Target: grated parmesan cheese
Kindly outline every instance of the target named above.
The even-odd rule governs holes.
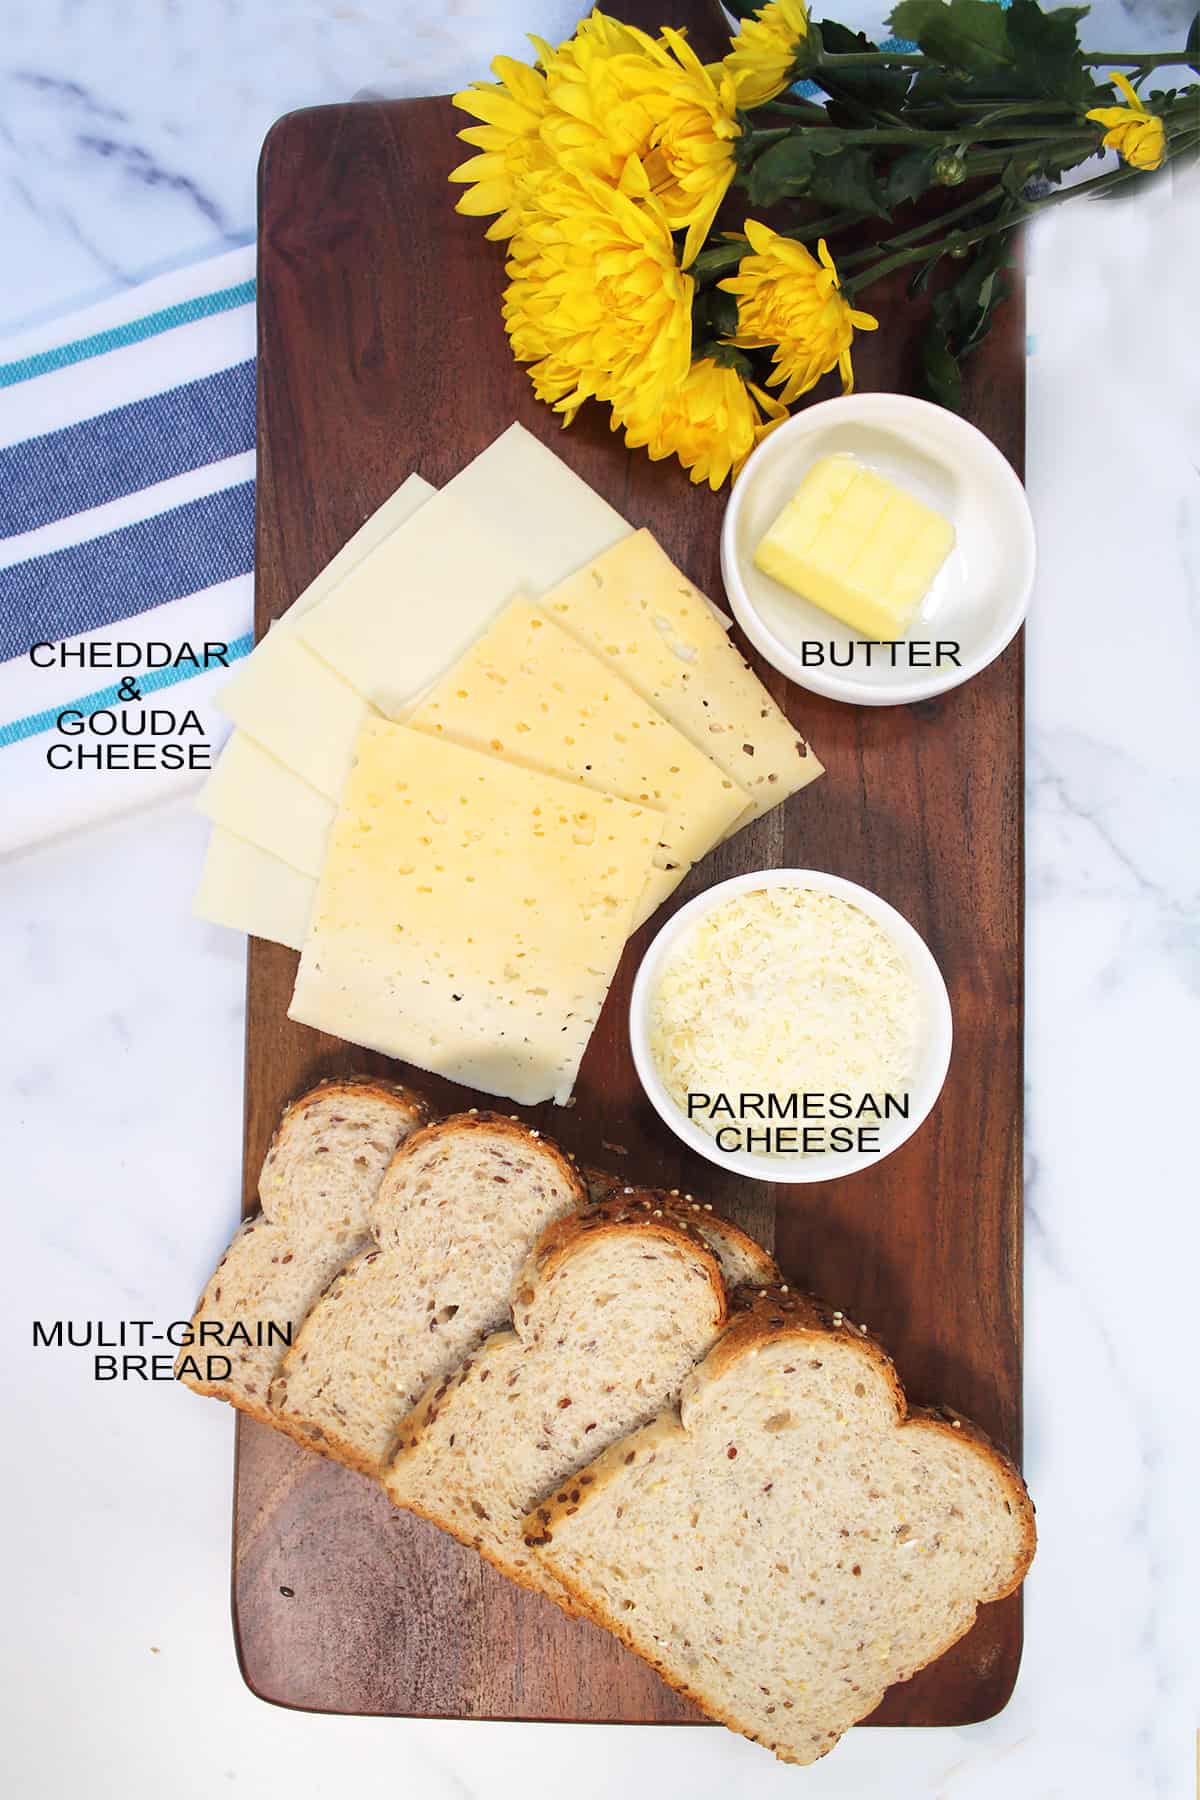
[[[650,1047],[665,1087],[687,1117],[689,1094],[739,1101],[742,1095],[773,1096],[779,1103],[847,1094],[854,1106],[905,1094],[915,1072],[921,1017],[919,993],[906,960],[883,928],[859,908],[836,896],[811,888],[776,886],[739,893],[699,918],[673,949],[652,999]],[[692,1120],[731,1148],[730,1117],[697,1109],[693,1099]]]

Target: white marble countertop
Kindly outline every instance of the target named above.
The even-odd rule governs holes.
[[[1190,1132],[1199,1030],[1196,695],[1200,669],[1200,512],[1197,508],[1197,191],[1162,187],[1135,206],[1064,209],[1040,225],[1031,252],[1028,475],[1042,562],[1029,628],[1027,1475],[1038,1504],[1042,1548],[1028,1585],[1025,1664],[1012,1704],[991,1723],[958,1731],[857,1731],[813,1770],[791,1772],[725,1732],[373,1721],[290,1714],[256,1702],[238,1678],[227,1604],[233,1418],[163,1385],[93,1384],[85,1359],[30,1350],[29,1317],[178,1317],[226,1240],[238,1207],[243,1015],[241,944],[189,917],[204,825],[178,802],[17,857],[3,871],[6,1015],[2,1059],[11,1239],[4,1276],[8,1439],[20,1446],[0,1504],[13,1557],[3,1649],[7,1790],[20,1800],[211,1795],[514,1800],[532,1788],[598,1800],[639,1792],[715,1800],[731,1792],[882,1800],[1135,1799],[1192,1793],[1197,1723],[1198,1445],[1191,1311],[1200,1249]],[[284,109],[356,93],[438,91],[480,72],[494,49],[519,50],[522,29],[567,30],[572,0],[454,0],[407,24],[408,6],[314,0],[292,13],[261,0],[168,5],[162,0],[9,0],[0,52],[0,171],[8,277],[0,294],[0,331],[83,304],[120,284],[252,236],[254,162],[265,127]],[[1191,3],[1103,0],[1085,34],[1106,47],[1178,41]]]

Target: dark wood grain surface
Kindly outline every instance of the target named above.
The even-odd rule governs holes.
[[[957,1038],[948,1083],[931,1121],[881,1166],[832,1184],[775,1189],[730,1177],[685,1152],[644,1102],[629,1055],[624,1022],[633,973],[661,914],[630,944],[584,1063],[574,1107],[527,1114],[583,1159],[703,1194],[775,1248],[789,1278],[822,1293],[883,1336],[915,1400],[952,1403],[1020,1454],[1023,662],[1020,639],[987,672],[946,698],[905,708],[852,708],[817,699],[760,667],[772,691],[821,754],[827,775],[702,863],[671,902],[745,868],[817,866],[866,884],[897,906],[929,941],[949,984]],[[555,449],[635,525],[647,525],[698,585],[722,599],[717,542],[724,498],[693,488],[678,468],[624,453],[597,411],[563,433],[510,358],[501,326],[502,256],[476,223],[456,216],[444,176],[461,154],[446,99],[325,107],[285,117],[266,140],[260,183],[257,630],[263,631],[411,469],[441,485],[515,417]],[[428,1524],[394,1512],[374,1486],[244,1419],[238,1421],[233,1609],[243,1675],[259,1696],[289,1706],[341,1712],[607,1721],[681,1721],[697,1716],[608,1636],[515,1588]],[[393,1065],[286,1020],[296,956],[255,940],[248,957],[244,1203],[255,1205],[257,1172],[283,1102],[322,1075]],[[1020,1602],[985,1607],[973,1632],[937,1664],[890,1692],[875,1718],[890,1723],[960,1724],[990,1716],[1008,1699],[1021,1654]],[[1021,471],[1024,416],[1023,318],[1019,288],[969,372],[966,411]],[[862,389],[909,389],[920,320],[899,292],[873,290],[870,302],[885,322],[855,353]],[[617,8],[642,23],[686,23],[702,51],[716,50],[705,0]],[[439,1107],[460,1108],[477,1097],[442,1080],[414,1077]]]

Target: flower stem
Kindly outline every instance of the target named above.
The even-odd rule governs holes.
[[[763,104],[761,110],[765,113],[781,113],[789,116],[809,119],[814,123],[823,123],[827,117],[825,107],[814,102],[792,100],[788,101],[774,99]]]
[[[1026,202],[994,220],[965,233],[953,233],[933,244],[921,244],[886,257],[873,267],[842,284],[849,297],[899,268],[920,260],[928,260],[945,253],[951,237],[967,248],[999,232],[1006,232],[1040,213],[1066,201],[1107,191],[1143,172],[1123,164],[1117,169],[1071,187],[1063,188],[1041,200]],[[942,226],[951,215],[947,215],[934,223]]]
[[[856,210],[845,209],[811,221],[802,221],[794,226],[781,228],[780,235],[802,242],[812,238],[831,234],[840,229],[860,222],[871,215]]]
[[[882,240],[876,245],[839,260],[840,269],[855,267],[880,251],[891,253],[911,245],[976,212],[1004,195],[1005,191],[1001,184],[996,184],[953,210],[930,219],[902,234]]]
[[[894,132],[881,131],[877,128],[862,130],[843,129],[835,126],[819,127],[822,143],[846,146],[859,145],[890,147],[925,145],[937,148],[953,148],[963,144],[1043,141],[1057,135],[1043,126],[986,126],[982,129],[964,122],[962,127],[952,130],[926,130],[907,128]],[[1060,133],[1056,136],[1075,136],[1093,143],[1097,134],[1092,130],[1081,126],[1076,133]],[[755,133],[755,137],[771,135]],[[789,135],[786,131],[777,135]]]
[[[844,67],[901,67],[920,68],[937,63],[920,52],[899,52],[874,51],[870,52],[838,53],[825,52],[811,68],[802,72],[818,80],[823,67],[833,70]],[[1191,65],[1195,53],[1186,50],[1139,55],[1123,52],[1096,52],[1081,56],[1084,66],[1095,66],[1112,63],[1146,69],[1175,64]]]
[[[1085,55],[1081,59],[1086,67],[1112,63],[1146,69],[1173,64],[1191,64],[1196,53],[1185,50],[1178,52],[1169,52],[1141,55],[1116,52],[1096,52]]]
[[[875,51],[871,52],[839,53],[824,52],[810,70],[801,70],[817,79],[822,68],[836,69],[841,67],[862,66],[882,66],[923,67],[929,60],[921,53]]]

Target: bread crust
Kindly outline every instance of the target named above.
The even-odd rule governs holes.
[[[267,1168],[286,1129],[298,1122],[313,1105],[343,1093],[349,1102],[365,1097],[389,1102],[400,1102],[408,1117],[422,1128],[435,1117],[428,1101],[420,1093],[405,1084],[366,1074],[325,1077],[296,1095],[284,1106],[265,1154],[260,1179]],[[297,1442],[311,1448],[306,1438],[275,1415],[265,1394],[261,1401],[244,1393],[232,1378],[221,1381],[200,1380],[180,1375],[181,1382],[200,1395],[221,1400],[263,1424],[280,1429]],[[261,1204],[242,1220],[193,1308],[190,1323],[194,1334],[208,1310],[209,1296],[236,1245],[260,1226],[286,1233],[289,1227],[275,1221]],[[181,1351],[175,1367],[189,1354],[190,1346]],[[306,1234],[300,1231],[294,1240],[300,1244]],[[323,1298],[332,1283],[328,1283],[317,1298]]]
[[[694,1200],[691,1196],[665,1190],[624,1184],[611,1189],[580,1212],[552,1223],[543,1233],[531,1257],[531,1262],[554,1255],[561,1235],[562,1242],[581,1237],[607,1223],[637,1222],[648,1218],[664,1220],[695,1243],[713,1251],[715,1241],[732,1252],[736,1250],[759,1270],[757,1277],[767,1286],[779,1281],[780,1273],[772,1257],[755,1240],[708,1204]]]
[[[430,1143],[449,1133],[485,1129],[502,1137],[509,1136],[524,1143],[533,1138],[556,1164],[563,1179],[574,1187],[581,1208],[588,1204],[588,1188],[573,1156],[538,1129],[527,1126],[518,1116],[472,1108],[467,1111],[436,1119],[416,1130],[401,1143],[393,1154],[375,1199],[368,1208],[369,1219],[374,1230],[376,1213],[387,1210],[382,1195],[394,1170],[406,1160]]]
[[[945,1640],[919,1667],[927,1667],[971,1629],[981,1604],[992,1604],[1016,1590],[1024,1579],[1037,1546],[1033,1504],[1016,1465],[981,1429],[950,1408],[910,1408],[890,1356],[868,1330],[815,1297],[781,1286],[757,1291],[743,1289],[731,1298],[732,1318],[724,1334],[690,1380],[697,1384],[715,1381],[733,1363],[782,1338],[810,1344],[835,1336],[850,1341],[889,1387],[895,1407],[897,1429],[928,1430],[956,1440],[988,1461],[1000,1478],[1021,1528],[1021,1543],[1011,1578],[980,1600],[966,1625]],[[765,1740],[722,1709],[720,1700],[681,1679],[637,1642],[628,1625],[558,1568],[553,1571],[574,1604],[575,1613],[608,1630],[659,1674],[666,1684],[714,1720],[758,1743]],[[610,1447],[574,1479],[574,1486],[600,1493],[635,1459],[640,1461],[687,1434],[679,1411],[669,1411]],[[578,1503],[559,1495],[531,1510],[526,1519],[527,1542],[537,1549],[553,1542],[555,1528],[578,1509]],[[772,1744],[766,1744],[782,1761],[795,1761]],[[826,1749],[832,1749],[842,1734],[836,1733]]]
[[[436,1116],[429,1102],[415,1090],[405,1084],[366,1074],[325,1077],[295,1096],[284,1105],[265,1154],[259,1180],[271,1160],[286,1129],[319,1101],[344,1093],[349,1100],[364,1096],[388,1102],[400,1101],[414,1122],[414,1131],[427,1126]]]
[[[303,1324],[282,1360],[268,1391],[269,1409],[265,1419],[305,1448],[339,1463],[356,1473],[378,1480],[380,1472],[373,1459],[367,1457],[353,1441],[318,1426],[311,1426],[295,1416],[276,1410],[278,1388],[280,1396],[286,1395],[288,1366],[302,1340],[304,1328]],[[310,1311],[328,1302],[338,1289],[354,1278],[358,1268],[385,1254],[377,1242],[373,1242],[353,1256],[327,1286]]]
[[[687,1199],[651,1189],[624,1187],[620,1192],[557,1219],[543,1229],[514,1287],[514,1316],[534,1302],[536,1287],[599,1239],[618,1237],[630,1230],[687,1252],[706,1270],[717,1313],[719,1330],[728,1322],[728,1295],[717,1257],[705,1237],[705,1230],[742,1249],[756,1252],[764,1267],[774,1268],[773,1260],[731,1222]],[[436,1420],[446,1397],[469,1377],[480,1351],[476,1351],[420,1399],[401,1425],[395,1454],[382,1480],[392,1502],[428,1520],[468,1547],[515,1584],[551,1599],[571,1617],[581,1616],[580,1606],[554,1573],[555,1592],[529,1578],[529,1573],[485,1544],[431,1499],[395,1501],[389,1486],[390,1469],[417,1447]],[[562,1488],[561,1501],[569,1507],[580,1476],[573,1474],[556,1482],[550,1492]],[[480,1352],[501,1339],[522,1340],[519,1328],[503,1330],[485,1339]],[[698,1226],[694,1213],[704,1210],[705,1228]]]
[[[415,1118],[428,1122],[434,1118],[433,1108],[424,1096],[407,1084],[366,1073],[324,1077],[302,1091],[285,1104],[272,1140],[278,1136],[280,1128],[291,1115],[304,1110],[317,1100],[339,1090],[356,1097],[365,1093],[384,1100],[399,1100],[407,1105]]]
[[[386,1236],[389,1211],[388,1186],[395,1171],[402,1170],[405,1162],[446,1136],[485,1131],[493,1138],[510,1139],[526,1147],[532,1138],[567,1187],[571,1187],[577,1207],[587,1206],[588,1188],[572,1156],[538,1129],[527,1126],[518,1116],[474,1108],[431,1121],[414,1131],[396,1146],[380,1185],[366,1209],[372,1239],[347,1261],[313,1305],[308,1317],[337,1296],[339,1289],[353,1281],[361,1267],[394,1250]],[[370,1478],[382,1481],[395,1451],[383,1467],[352,1440],[323,1426],[308,1425],[304,1420],[279,1408],[285,1408],[289,1367],[302,1350],[306,1319],[282,1360],[270,1387],[267,1419],[305,1447]]]

